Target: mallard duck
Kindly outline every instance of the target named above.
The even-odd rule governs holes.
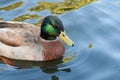
[[[9,58],[21,60],[41,61],[51,60],[53,59],[56,59],[62,56],[63,55],[65,50],[63,42],[67,44],[69,46],[74,46],[74,44],[70,38],[69,39],[65,33],[63,25],[61,20],[55,16],[51,15],[46,17],[45,17],[42,22],[41,27],[36,27],[35,25],[27,23],[22,22],[4,21],[0,21],[0,56],[3,56]]]

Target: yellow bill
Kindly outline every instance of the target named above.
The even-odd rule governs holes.
[[[64,33],[66,32],[61,32],[59,36],[60,39],[67,45],[73,47],[74,45],[73,41]]]

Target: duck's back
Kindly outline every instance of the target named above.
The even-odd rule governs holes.
[[[37,55],[36,54],[40,53],[40,52],[42,48],[40,45],[41,45],[40,37],[39,34],[40,36],[40,31],[39,27],[36,26],[31,24],[20,22],[13,22],[9,21],[5,22],[7,21],[4,22],[0,21],[0,55],[7,57],[19,59],[23,58],[23,60],[29,58],[27,59],[31,60],[35,58],[36,58],[36,60],[38,59],[36,57],[39,57],[39,59],[38,60],[40,60],[40,57],[39,56],[41,56],[41,54],[37,56]],[[34,56],[35,54],[36,56]]]
[[[16,46],[25,45],[27,43],[32,42],[30,41],[37,39],[35,38],[39,38],[40,33],[40,29],[34,25],[26,23],[20,22],[10,22],[12,21],[2,22],[1,20],[0,25],[0,33],[1,37],[0,35],[0,41],[11,46]]]

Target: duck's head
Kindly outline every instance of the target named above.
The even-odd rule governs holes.
[[[65,33],[63,25],[60,19],[55,16],[48,16],[46,17],[45,17],[41,25],[41,35],[40,33],[41,38],[45,39],[46,40],[53,40],[57,39],[58,36],[64,43],[65,43],[69,46],[74,46],[74,43],[72,41]]]

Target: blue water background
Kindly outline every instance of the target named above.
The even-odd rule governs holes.
[[[71,54],[76,53],[75,58],[68,62],[64,63],[60,63],[56,65],[44,67],[34,66],[31,68],[25,68],[17,69],[14,67],[9,66],[5,64],[0,64],[0,80],[120,80],[120,36],[119,38],[120,32],[120,0],[100,0],[98,1],[93,3],[82,7],[77,10],[71,11],[60,15],[59,17],[62,21],[65,27],[66,32],[75,43],[75,47],[71,48],[65,47],[69,51],[65,53],[67,54]],[[28,2],[27,1],[29,0],[25,0],[26,4],[25,2],[22,9],[20,6],[20,9],[13,12],[8,10],[9,14],[3,12],[5,11],[0,11],[0,16],[4,17],[4,20],[11,20],[16,16],[18,16],[24,13],[29,13],[25,10],[30,6],[34,5],[34,1],[30,3],[32,4],[27,4]],[[38,12],[37,14],[46,16],[52,13],[46,10],[45,12]],[[88,48],[89,43],[93,44],[92,48]],[[11,0],[10,2],[2,3],[2,5],[10,4]],[[32,23],[32,20],[25,21],[31,23]],[[2,1],[3,0],[0,0],[0,5]],[[24,6],[28,5],[27,6],[27,7]],[[15,1],[17,0],[12,0]]]

